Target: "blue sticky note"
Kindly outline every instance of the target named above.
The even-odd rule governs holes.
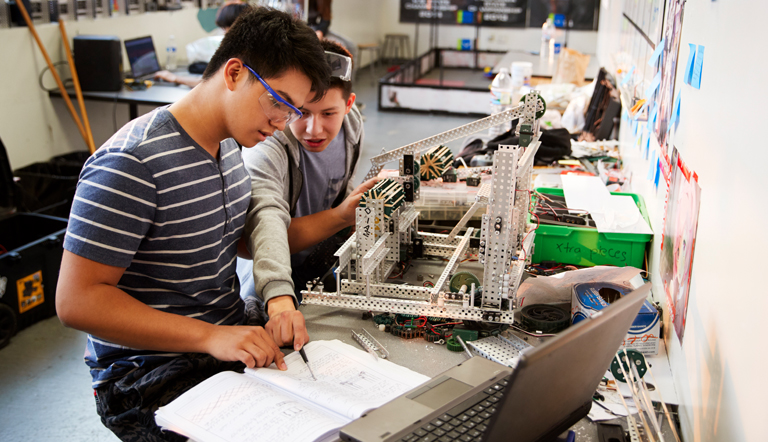
[[[656,171],[654,181],[654,185],[657,189],[659,184],[661,172],[660,167],[660,157],[656,162]]]
[[[680,113],[680,109],[681,93],[679,90],[674,102],[669,125],[669,130],[674,126],[676,130],[679,123]]]
[[[691,83],[692,76],[694,63],[695,61],[696,45],[692,44],[689,44],[689,55],[688,60],[686,64],[684,79],[684,83],[690,85]]]
[[[643,158],[648,159],[648,155],[649,151],[651,148],[651,137],[650,135],[646,135],[645,140],[645,142],[643,146]]]
[[[657,44],[655,49],[648,62],[648,66],[655,67],[656,65],[660,60],[661,55],[664,48],[665,40],[663,37],[662,40]]]
[[[699,45],[695,59],[693,71],[691,81],[691,85],[697,89],[700,89],[702,72],[703,65],[704,47],[703,45]]]
[[[657,120],[658,112],[658,106],[655,102],[652,108],[648,119],[649,125],[650,126],[655,126]]]
[[[649,181],[653,181],[655,179],[655,175],[656,167],[658,163],[658,158],[656,150],[654,150],[652,155],[652,159],[649,165],[648,173],[647,174],[647,178]]]
[[[622,86],[626,85],[631,77],[632,77],[635,67],[633,66],[632,66],[629,71],[625,74],[620,84]]]
[[[661,72],[659,71],[656,75],[647,89],[646,88],[645,94],[645,98],[650,101],[652,97],[658,88],[660,84],[661,78]]]

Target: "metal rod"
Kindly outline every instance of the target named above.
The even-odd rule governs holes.
[[[466,353],[469,359],[470,359],[474,356],[469,349],[461,337],[462,336],[457,335],[455,339],[459,342]]]
[[[634,402],[638,409],[638,414],[645,430],[651,442],[655,442],[644,414],[642,411],[642,405],[635,391],[633,383],[631,383],[631,379],[628,375],[623,366],[623,362],[620,353],[621,349],[616,356],[618,359],[618,365],[625,379],[630,390],[630,393]],[[628,365],[631,363],[628,355],[625,349],[624,354],[627,360]],[[621,394],[619,391],[619,397]]]
[[[662,408],[670,426],[675,437],[676,442],[682,442],[677,432],[676,427],[672,420],[671,415],[663,399],[659,385],[655,378],[651,369],[650,364],[648,366],[648,372],[650,373],[654,383],[657,387],[657,393],[662,406]]]
[[[43,56],[56,82],[60,92],[85,142],[88,144],[88,138],[82,123],[72,103],[60,77],[59,76],[41,40],[29,15],[22,1],[17,1],[16,3]]]

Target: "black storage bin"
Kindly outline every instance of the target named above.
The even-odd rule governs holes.
[[[64,218],[68,218],[81,170],[89,155],[89,152],[76,152],[51,158],[48,162],[35,163],[16,170],[12,173],[17,177],[16,190],[19,199],[18,206],[18,211],[39,213]]]
[[[15,333],[41,320],[55,315],[55,293],[63,251],[63,242],[68,219],[33,213],[18,213],[12,205],[18,200],[18,183],[14,183],[5,147],[0,140],[0,348],[4,347]]]
[[[17,330],[21,330],[41,320],[55,315],[55,293],[63,251],[62,245],[67,225],[66,219],[37,214],[17,213],[0,221],[0,253],[5,248],[8,252],[0,254],[0,298],[0,314],[0,347],[4,346]],[[17,327],[10,327],[8,313],[12,311]]]

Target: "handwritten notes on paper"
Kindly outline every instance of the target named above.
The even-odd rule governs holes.
[[[371,409],[376,408],[419,385],[429,380],[429,378],[388,361],[374,361],[368,353],[338,341],[313,341],[304,347],[319,380],[312,380],[307,367],[296,351],[286,357],[287,371],[283,372],[273,368],[246,369],[244,374],[229,371],[216,374],[199,384],[156,412],[156,422],[162,427],[202,442],[244,442],[335,439],[339,428]]]
[[[370,363],[370,356],[364,352],[360,352],[365,356],[362,361],[353,354],[346,353],[335,348],[332,344],[339,341],[321,341],[305,347],[308,358],[311,362],[318,381],[312,379],[306,366],[295,352],[285,358],[288,368],[285,372],[267,369],[247,369],[246,373],[255,376],[294,394],[299,394],[317,404],[322,404],[339,414],[352,418],[356,417],[370,409],[376,408],[389,400],[381,399],[394,397],[430,379],[386,360]]]

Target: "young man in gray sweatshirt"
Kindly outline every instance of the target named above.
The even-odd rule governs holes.
[[[252,195],[245,232],[254,262],[239,262],[238,274],[243,282],[244,297],[249,295],[248,276],[252,273],[255,290],[265,304],[268,317],[296,309],[300,301],[300,291],[308,280],[325,272],[328,268],[317,268],[312,256],[314,248],[340,231],[354,224],[355,213],[361,194],[376,184],[374,178],[353,189],[352,184],[363,141],[362,115],[354,105],[355,98],[349,76],[337,70],[331,78],[330,87],[322,99],[314,102],[309,96],[301,109],[303,117],[252,149],[243,150],[243,159],[252,181]],[[335,42],[324,40],[322,44],[326,52],[344,56],[334,59],[352,63],[348,51]],[[280,327],[284,342],[292,342],[295,329],[305,333],[303,324],[285,322],[281,324],[271,321]]]

